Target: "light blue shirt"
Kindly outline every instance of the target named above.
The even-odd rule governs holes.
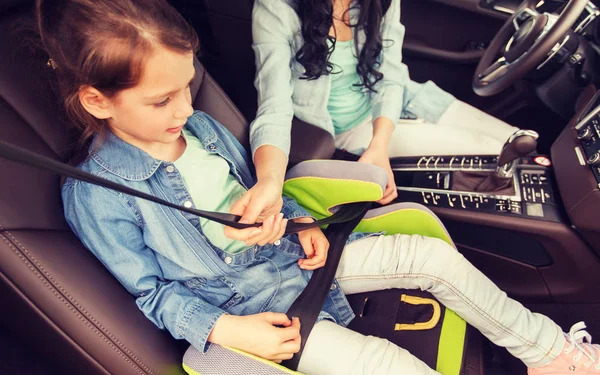
[[[258,109],[256,119],[252,122],[250,132],[250,142],[253,154],[261,146],[267,144],[274,145],[289,155],[290,143],[291,123],[294,116],[304,121],[327,130],[332,136],[335,132],[332,119],[327,107],[331,90],[332,75],[324,75],[315,80],[300,79],[304,73],[304,69],[294,56],[303,44],[300,20],[291,5],[291,0],[254,0],[252,21],[253,47],[257,72],[255,79],[255,86],[258,92]],[[397,119],[419,117],[430,123],[436,123],[455,98],[438,87],[430,81],[422,84],[410,80],[407,66],[402,61],[402,46],[404,35],[404,27],[400,22],[400,0],[393,0],[382,23],[383,50],[379,57],[379,70],[384,76],[375,87],[378,93],[369,93],[372,118],[387,117],[395,123]],[[365,35],[362,30],[354,30],[353,39],[357,39],[359,50],[364,45]],[[350,12],[351,23],[356,23],[360,11],[355,8],[353,2]]]
[[[300,269],[296,261],[305,256],[296,235],[284,235],[277,245],[253,246],[237,254],[230,254],[208,241],[197,216],[77,180],[67,179],[62,189],[63,204],[67,222],[80,240],[105,266],[133,296],[136,303],[145,316],[160,328],[168,330],[176,339],[184,339],[200,350],[208,349],[207,339],[216,321],[223,314],[246,315],[269,311],[285,313],[307,284],[312,272]],[[192,198],[178,170],[173,163],[155,159],[143,151],[108,132],[105,140],[92,144],[89,157],[78,167],[83,170],[180,205],[190,206]],[[195,112],[184,127],[199,140],[205,151],[226,160],[229,172],[247,190],[256,183],[246,151],[228,130],[205,113]],[[319,319],[331,319],[342,325],[348,324],[354,315],[338,284],[330,290]],[[282,212],[287,219],[310,216],[295,200],[284,196]],[[349,241],[365,237],[370,234],[353,233]]]
[[[333,69],[331,79],[331,90],[328,102],[328,110],[332,118],[335,134],[344,132],[360,124],[368,118],[371,114],[371,109],[369,97],[362,87],[354,86],[360,83],[360,78],[356,70],[358,60],[355,55],[354,40],[336,41],[334,49],[331,54],[330,61],[333,65]]]

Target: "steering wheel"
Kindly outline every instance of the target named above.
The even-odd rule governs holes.
[[[560,15],[537,12],[536,5],[540,0],[524,0],[495,36],[486,50],[477,67],[472,82],[473,89],[479,96],[488,96],[496,94],[506,89],[515,81],[521,78],[544,60],[551,51],[557,52],[568,39],[568,32],[586,7],[588,0],[570,0]]]

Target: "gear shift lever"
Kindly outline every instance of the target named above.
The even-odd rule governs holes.
[[[497,166],[495,171],[496,177],[503,178],[508,178],[513,176],[517,166],[517,160],[522,157],[526,156],[535,150],[537,146],[537,140],[539,136],[537,132],[530,130],[519,130],[513,133],[503,147],[498,158]]]
[[[515,195],[513,180],[513,176],[518,163],[518,159],[532,153],[536,148],[538,135],[535,131],[527,130],[519,130],[512,134],[504,145],[498,158],[497,166],[495,172],[483,172],[457,171],[453,172],[453,177],[452,190],[489,193],[493,193],[503,195]]]

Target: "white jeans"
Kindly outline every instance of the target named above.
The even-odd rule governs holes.
[[[507,348],[511,354],[520,359],[529,367],[540,367],[548,364],[560,354],[566,342],[560,327],[547,317],[530,311],[515,300],[511,299],[484,275],[466,260],[456,249],[441,240],[417,235],[394,235],[388,236],[369,237],[352,243],[345,248],[336,276],[345,294],[351,294],[393,288],[418,289],[430,292],[443,304],[454,311],[497,345]],[[298,370],[310,375],[343,374],[407,374],[439,374],[405,350],[384,339],[362,335],[328,321],[322,321],[316,324],[306,344]]]
[[[463,102],[456,99],[443,114],[437,124],[432,124],[416,120],[400,120],[393,133],[389,148],[389,157],[408,156],[445,155],[499,155],[503,145],[514,132],[518,129]],[[360,155],[368,147],[373,135],[372,119],[370,118],[361,124],[345,132],[335,135],[335,147]]]

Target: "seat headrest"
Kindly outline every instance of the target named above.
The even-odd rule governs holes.
[[[47,65],[48,55],[40,48],[41,43],[35,29],[35,24],[30,12],[26,13],[19,12],[0,22],[0,96],[37,135],[41,137],[51,150],[63,159],[67,157],[73,139],[68,133],[67,121],[57,94],[57,85],[54,71]]]
[[[48,56],[43,49],[35,28],[32,7],[21,8],[17,7],[15,12],[0,19],[0,117],[2,124],[0,139],[62,161],[71,160],[77,148],[79,134],[69,124],[59,97],[55,71],[48,64]],[[0,228],[8,229],[25,228],[50,229],[65,229],[60,197],[60,177],[53,174],[20,165],[0,159],[0,170],[8,177],[0,180]],[[248,124],[227,96],[210,76],[201,63],[196,59],[197,78],[191,88],[194,107],[206,112],[229,129],[244,145],[248,147]]]

